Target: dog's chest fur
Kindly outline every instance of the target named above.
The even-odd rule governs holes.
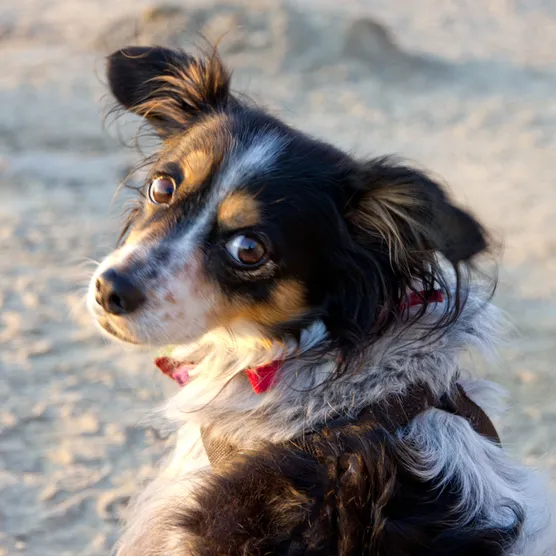
[[[356,415],[360,409],[390,394],[404,391],[412,383],[423,382],[440,394],[462,375],[459,360],[462,351],[473,347],[486,352],[492,351],[500,330],[499,313],[476,292],[471,292],[465,310],[456,324],[444,335],[432,342],[420,343],[418,330],[383,338],[362,372],[319,387],[333,370],[333,358],[319,363],[293,359],[273,389],[261,396],[251,392],[240,370],[269,356],[261,346],[230,356],[214,351],[212,343],[196,348],[207,354],[193,380],[168,403],[166,410],[171,418],[182,422],[174,454],[158,477],[138,499],[120,548],[121,555],[305,554],[459,555],[475,553],[487,555],[546,556],[556,554],[556,530],[543,482],[537,475],[512,461],[501,448],[477,434],[464,419],[436,410],[429,410],[393,436],[378,427],[347,426],[340,435],[323,438],[318,459],[276,446],[341,415]],[[253,452],[211,472],[200,438],[200,427],[210,424],[218,434]],[[467,380],[464,388],[488,412],[495,412],[501,392],[492,384]],[[302,340],[307,347],[319,340],[324,331],[316,325]],[[290,346],[273,347],[275,356],[287,356]]]

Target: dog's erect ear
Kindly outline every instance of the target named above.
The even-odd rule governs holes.
[[[216,52],[204,58],[198,58],[177,50],[173,50],[160,47],[127,47],[108,56],[107,75],[111,90],[116,99],[124,108],[147,119],[162,136],[168,136],[181,131],[202,115],[224,108],[229,100],[229,88],[230,76],[222,64]]]
[[[357,178],[356,191],[352,198],[347,216],[349,222],[354,226],[356,239],[370,246],[386,246],[391,261],[410,268],[421,259],[426,261],[435,251],[439,252],[453,264],[468,260],[485,249],[487,245],[483,228],[471,215],[456,207],[450,202],[440,185],[421,172],[406,166],[396,164],[387,159],[378,159],[362,165]]]

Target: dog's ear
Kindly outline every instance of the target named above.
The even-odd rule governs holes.
[[[453,264],[468,260],[485,249],[487,245],[484,229],[471,215],[452,204],[439,184],[420,171],[394,163],[387,159],[377,159],[364,164],[360,167],[356,180],[355,192],[349,205],[347,217],[353,228],[356,239],[361,243],[374,246],[380,245],[388,250],[390,261],[408,269],[431,258],[435,252],[439,252]]]
[[[168,136],[181,131],[202,115],[225,108],[229,101],[229,90],[230,76],[222,64],[216,52],[204,58],[197,58],[181,51],[158,47],[127,47],[110,55],[107,62],[107,74],[110,88],[117,101],[126,109],[147,119],[161,136]]]
[[[467,275],[460,267],[487,247],[486,236],[480,224],[469,214],[453,205],[440,186],[424,173],[385,158],[354,165],[350,172],[353,179],[347,187],[343,213],[347,236],[344,248],[331,260],[329,278],[332,282],[323,317],[331,338],[340,353],[343,368],[359,368],[366,354],[366,349],[390,327],[408,318],[412,323],[424,316],[431,301],[425,296],[418,310],[409,315],[406,311],[407,293],[441,289],[445,302],[437,314],[437,320],[423,325],[419,330],[430,337],[457,319],[467,295],[461,286]],[[439,252],[451,263],[453,269],[438,257]]]

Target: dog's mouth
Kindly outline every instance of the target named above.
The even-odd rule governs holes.
[[[108,319],[104,318],[99,318],[97,322],[101,328],[112,336],[124,342],[129,343],[136,345],[138,345],[141,343],[136,340],[115,327]]]

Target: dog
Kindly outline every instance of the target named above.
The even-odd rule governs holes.
[[[97,324],[110,336],[128,343],[164,348],[156,363],[176,383],[176,395],[164,406],[165,417],[177,425],[175,449],[154,480],[134,501],[117,551],[121,556],[244,555],[541,556],[556,555],[556,527],[544,479],[508,457],[488,416],[500,409],[501,388],[468,376],[459,359],[469,348],[491,353],[503,331],[503,318],[490,301],[490,290],[473,270],[475,257],[489,248],[487,232],[470,213],[454,205],[439,182],[393,157],[362,160],[296,130],[230,89],[230,75],[216,52],[196,55],[160,47],[127,47],[108,56],[107,73],[110,89],[120,107],[143,118],[162,141],[117,248],[102,261],[90,283],[87,302]]]

